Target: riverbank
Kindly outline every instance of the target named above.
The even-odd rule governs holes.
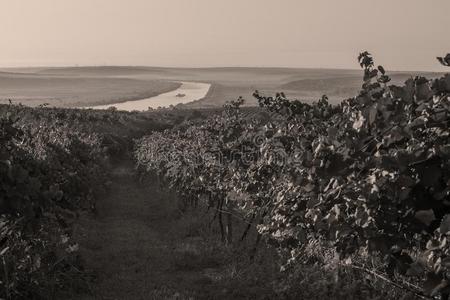
[[[110,107],[114,107],[119,110],[132,111],[147,111],[149,108],[154,109],[161,107],[168,107],[172,105],[184,104],[203,99],[207,95],[211,85],[207,83],[193,82],[179,82],[181,85],[175,90],[165,93],[160,94],[156,96],[143,99],[105,105],[87,107],[85,108],[100,109],[109,109]]]

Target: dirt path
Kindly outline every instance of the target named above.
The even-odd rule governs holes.
[[[213,281],[210,274],[221,264],[213,260],[203,259],[201,251],[202,239],[189,229],[190,224],[184,224],[176,205],[174,196],[160,190],[155,182],[144,185],[137,183],[131,163],[127,162],[116,167],[113,172],[111,190],[108,196],[100,200],[97,206],[98,213],[97,217],[91,214],[82,216],[75,232],[80,244],[80,252],[87,268],[97,273],[97,278],[92,285],[92,295],[83,297],[87,299],[202,299],[212,298],[212,293],[217,293],[213,287]]]

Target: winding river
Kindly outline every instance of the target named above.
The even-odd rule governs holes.
[[[187,103],[204,98],[209,90],[210,84],[206,83],[192,82],[180,82],[181,85],[178,89],[152,97],[138,100],[135,100],[112,104],[87,107],[85,108],[102,109],[107,109],[111,107],[115,107],[119,110],[132,111],[146,111],[150,108],[167,107],[171,105],[176,105],[182,103]]]

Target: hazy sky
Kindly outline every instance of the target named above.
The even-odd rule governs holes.
[[[367,49],[375,55],[376,61],[391,70],[446,70],[439,66],[435,57],[450,52],[450,0],[239,0],[0,0],[0,66],[75,65],[137,65],[201,67],[206,66],[269,66],[357,68],[355,57],[360,50]]]

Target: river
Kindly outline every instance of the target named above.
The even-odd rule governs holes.
[[[119,110],[132,111],[145,111],[149,109],[149,107],[155,109],[159,107],[167,107],[171,105],[176,105],[182,103],[187,103],[204,98],[209,90],[210,84],[206,83],[192,82],[180,82],[181,85],[178,89],[152,97],[143,99],[105,105],[99,105],[85,108],[102,109],[107,109],[111,107],[115,107]]]

